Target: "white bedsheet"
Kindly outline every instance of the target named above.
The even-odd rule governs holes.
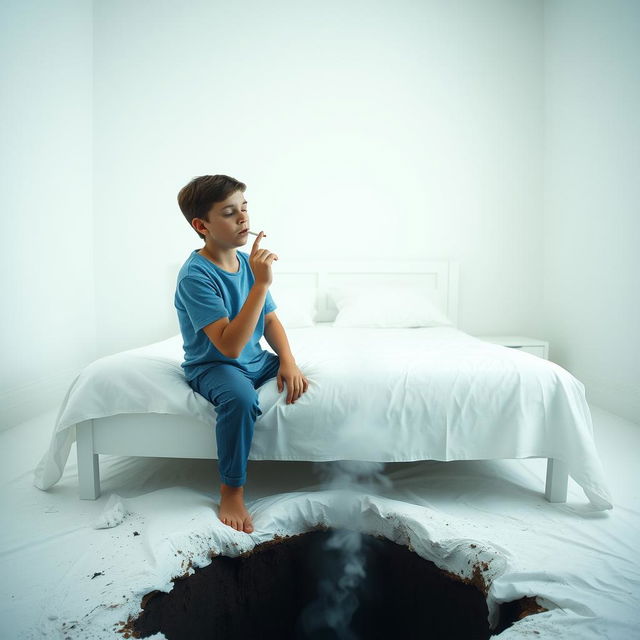
[[[452,327],[401,329],[355,329],[321,326],[286,330],[295,359],[311,385],[294,405],[286,405],[286,391],[278,394],[275,377],[258,389],[262,414],[256,422],[250,460],[295,460],[324,461],[342,459],[400,462],[422,460],[480,460],[537,457],[551,457],[567,462],[571,477],[582,487],[594,510],[612,509],[612,500],[594,442],[591,417],[583,384],[559,365],[524,352],[481,341]],[[83,369],[72,384],[60,408],[50,446],[35,470],[35,486],[45,490],[60,480],[75,434],[75,425],[83,420],[125,413],[150,412],[191,416],[213,426],[217,417],[213,405],[189,387],[179,366],[183,356],[180,334],[167,340],[99,359]]]

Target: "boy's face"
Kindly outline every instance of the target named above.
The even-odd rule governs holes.
[[[242,191],[238,190],[225,200],[214,204],[209,211],[209,222],[195,217],[192,223],[195,229],[207,237],[207,242],[212,241],[219,245],[228,246],[243,246],[247,241],[249,234],[240,232],[244,229],[250,229],[247,207],[247,201]]]

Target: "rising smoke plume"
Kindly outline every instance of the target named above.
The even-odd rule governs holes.
[[[321,477],[323,489],[331,489],[337,492],[333,514],[336,522],[344,523],[343,528],[333,529],[323,547],[322,560],[324,576],[320,578],[317,598],[303,610],[298,621],[298,626],[304,637],[318,637],[319,632],[331,630],[336,638],[343,640],[357,640],[357,636],[350,628],[351,620],[359,605],[358,589],[366,578],[366,550],[361,533],[347,526],[349,522],[353,523],[353,514],[354,495],[365,493],[379,493],[380,489],[390,487],[392,483],[384,474],[384,463],[350,460],[314,463],[314,471]]]

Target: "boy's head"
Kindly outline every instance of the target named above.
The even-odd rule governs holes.
[[[194,220],[200,220],[210,224],[209,215],[217,203],[222,203],[237,191],[243,192],[247,189],[245,184],[231,177],[224,175],[203,175],[195,178],[182,188],[177,197],[179,206],[188,222],[194,229],[201,239],[206,241],[206,237],[197,229]]]

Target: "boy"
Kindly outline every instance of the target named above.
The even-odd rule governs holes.
[[[204,247],[191,253],[178,274],[174,302],[184,343],[185,361],[181,364],[190,387],[213,403],[216,413],[216,438],[221,479],[219,520],[237,530],[252,533],[252,521],[243,501],[243,488],[255,421],[261,413],[256,389],[273,377],[277,377],[278,392],[287,384],[287,404],[295,402],[308,388],[308,381],[296,365],[284,330],[275,313],[276,306],[268,290],[272,280],[271,264],[279,256],[258,246],[265,234],[261,231],[248,254],[236,249],[247,244],[249,224],[245,184],[225,175],[204,175],[194,179],[181,189],[178,195],[179,206],[186,219],[204,241]],[[259,342],[263,334],[277,355],[262,349]]]

